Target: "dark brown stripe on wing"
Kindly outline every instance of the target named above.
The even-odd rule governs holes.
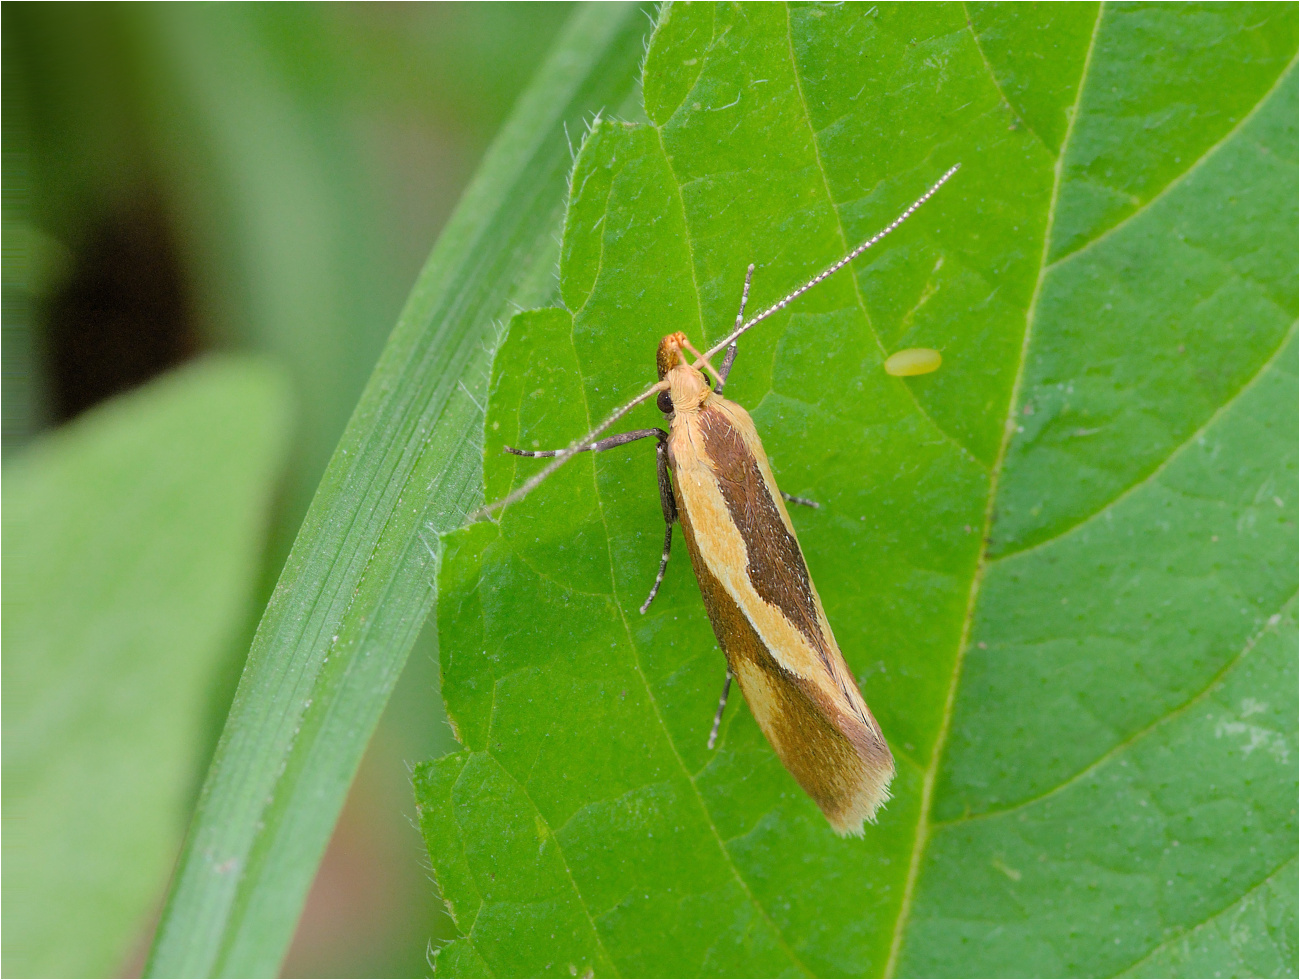
[[[715,408],[704,407],[699,414],[699,424],[714,473],[731,516],[742,536],[748,556],[747,573],[760,597],[780,610],[824,657],[828,654],[821,636],[809,574],[797,542],[785,524],[754,457],[726,416]]]
[[[787,769],[837,827],[867,787],[893,774],[893,760],[886,743],[873,724],[828,697],[814,684],[793,676],[776,661],[738,605],[702,558],[688,509],[679,506],[681,526],[714,633],[740,683],[755,718]]]

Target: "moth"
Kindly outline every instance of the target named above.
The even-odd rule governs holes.
[[[737,680],[754,717],[783,764],[820,808],[836,833],[859,835],[889,797],[888,787],[895,771],[892,754],[841,653],[809,572],[785,503],[817,504],[782,493],[777,485],[755,426],[745,409],[721,395],[736,357],[738,336],[786,306],[897,228],[958,170],[955,165],[887,227],[750,321],[743,318],[755,266],[748,267],[734,330],[720,344],[701,354],[680,331],[664,336],[656,352],[658,381],[581,439],[560,450],[504,449],[518,456],[552,458],[552,463],[484,512],[494,511],[527,494],[574,453],[607,451],[642,439],[655,439],[659,492],[666,533],[658,572],[640,613],[645,613],[659,590],[669,561],[674,525],[679,523],[713,630],[726,659],[726,675],[707,746],[714,746],[733,678]],[[621,416],[653,395],[670,428],[653,427],[595,439]],[[716,369],[710,359],[725,349],[724,359]]]

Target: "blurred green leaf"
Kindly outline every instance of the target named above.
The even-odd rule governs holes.
[[[258,360],[224,358],[201,361],[109,403],[35,444],[5,465],[3,499],[5,580],[3,622],[5,968],[24,976],[114,976],[147,924],[175,856],[194,791],[193,773],[206,749],[205,727],[216,675],[245,624],[254,590],[271,499],[281,473],[290,420],[285,379]]]
[[[506,125],[428,261],[325,475],[262,622],[204,790],[148,967],[153,975],[266,974],[277,968],[357,764],[406,657],[434,601],[440,532],[456,527],[481,498],[480,437],[487,373],[502,319],[514,305],[536,304],[553,295],[556,229],[561,215],[570,156],[564,128],[579,132],[584,118],[604,107],[618,108],[635,88],[646,20],[636,7],[597,5],[580,10]]]
[[[662,529],[650,443],[577,459],[500,519],[448,536],[438,604],[445,701],[464,750],[421,768],[416,788],[432,862],[461,935],[438,957],[439,975],[1100,975],[1139,970],[1296,972],[1296,7],[1261,5],[883,5],[672,5],[663,16],[645,63],[646,126],[604,120],[585,143],[576,165],[563,245],[562,308],[517,315],[495,366],[485,445],[487,496],[497,499],[541,465],[501,454],[502,445],[563,446],[652,379],[655,344],[669,330],[717,341],[731,326],[747,262],[757,263],[751,311],[769,304],[884,225],[954,161],[964,169],[897,234],[743,339],[727,396],[750,408],[783,488],[823,504],[791,515],[838,639],[893,747],[899,766],[893,799],[863,840],[841,839],[783,769],[739,698],[729,706],[717,752],[704,746],[724,670],[681,545],[648,615],[636,613],[657,568]],[[880,370],[886,354],[911,345],[943,350],[941,371],[904,381]],[[628,416],[627,429],[659,423],[648,404]]]

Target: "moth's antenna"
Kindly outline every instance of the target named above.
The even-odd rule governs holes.
[[[810,280],[790,293],[773,305],[737,327],[725,338],[705,352],[704,357],[708,358],[727,347],[746,331],[787,306],[794,300],[846,265],[897,228],[939,190],[957,171],[962,164],[958,163],[953,166],[890,224]]]
[[[701,354],[688,340],[684,340],[681,345],[684,349],[698,358],[697,362],[691,366],[698,370],[703,366],[712,374],[719,384],[724,383],[724,379],[704,355]]]
[[[595,428],[556,454],[551,462],[506,496],[491,504],[485,505],[468,517],[470,524],[486,518],[494,512],[526,496],[572,456],[586,448],[588,444],[634,407],[658,392],[667,388],[667,381],[661,381],[651,386],[634,398],[617,409]]]
[[[898,227],[935,193],[959,168],[961,164],[955,164],[919,198],[889,225],[812,279],[748,321],[738,325],[725,339],[701,355],[701,363],[707,364],[708,359],[726,347],[747,330],[782,309],[795,299],[847,264]],[[526,496],[575,454],[587,447],[593,440],[634,407],[667,387],[667,381],[660,381],[617,409],[598,426],[556,454],[548,465],[536,473],[508,495],[493,503],[486,505],[468,516],[471,522],[489,518],[492,513]],[[744,294],[748,296],[748,277]]]

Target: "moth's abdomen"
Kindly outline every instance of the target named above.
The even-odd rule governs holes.
[[[781,760],[840,833],[858,833],[885,800],[894,769],[892,757],[833,639],[803,557],[766,464],[750,447],[762,448],[744,411],[716,397],[691,418],[677,417],[670,443],[674,468],[674,492],[687,546],[713,629],[754,715]]]
[[[877,730],[816,684],[805,683],[782,667],[733,597],[703,561],[688,510],[678,510],[684,536],[713,630],[754,716],[782,763],[823,812],[839,834],[861,834],[864,820],[874,820],[877,810],[889,798],[888,787],[894,772],[892,756]]]

